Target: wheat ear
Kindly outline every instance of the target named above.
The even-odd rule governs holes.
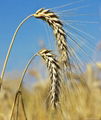
[[[66,37],[67,35],[65,30],[64,29],[63,22],[62,22],[57,14],[48,9],[40,8],[42,9],[40,9],[37,11],[36,12],[33,16],[35,16],[35,17],[43,20],[47,22],[52,28],[57,41],[58,50],[60,54],[60,58],[59,61],[61,65],[61,66],[64,70],[66,66],[67,70],[68,69],[70,74],[67,75],[69,76],[66,75],[71,81],[74,88],[78,87],[77,86],[77,82],[76,84],[73,83],[73,79],[71,78],[72,70],[70,60],[71,52],[69,48],[69,45],[67,43],[67,37]]]
[[[60,90],[61,86],[60,88],[61,84],[61,80],[60,71],[60,67],[58,63],[58,62],[55,57],[57,57],[55,55],[51,53],[51,51],[46,49],[43,49],[37,53],[44,59],[44,60],[47,65],[47,67],[49,71],[49,76],[51,81],[51,85],[49,95],[50,101],[53,109],[54,107],[56,109],[59,103]]]
[[[38,10],[33,16],[36,16],[34,17],[39,18],[47,22],[52,28],[57,41],[57,44],[59,52],[61,56],[60,55],[61,60],[60,58],[61,63],[67,67],[68,64],[69,66],[69,57],[68,52],[69,54],[66,40],[66,34],[63,28],[63,23],[62,22],[56,14],[48,9],[47,9],[42,8]]]

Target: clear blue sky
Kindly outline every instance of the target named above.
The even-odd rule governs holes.
[[[0,70],[1,70],[7,51],[8,48],[11,41],[12,36],[15,30],[21,21],[30,14],[34,13],[37,9],[44,7],[45,8],[51,8],[53,7],[62,5],[76,1],[77,0],[0,0]],[[50,44],[48,39],[46,38],[51,37],[47,34],[47,30],[44,29],[47,28],[47,25],[43,24],[43,22],[34,18],[31,18],[26,22],[20,30],[17,37],[15,41],[14,47],[13,47],[11,55],[8,63],[7,70],[10,70],[23,69],[28,60],[33,53],[40,49],[39,41],[41,40],[45,40],[45,44],[50,48]],[[83,4],[81,5],[91,5],[87,9],[85,8],[85,13],[93,14],[93,12],[95,16],[91,18],[95,20],[91,20],[93,21],[97,21],[96,20],[101,22],[101,0],[84,0]],[[88,25],[89,31],[90,29],[92,34],[93,33],[96,39],[96,42],[101,39],[101,24],[97,25],[94,25],[94,27],[90,26],[90,28]],[[90,16],[85,17],[85,21],[89,20]],[[83,12],[84,14],[84,11],[81,10],[81,14]],[[66,10],[68,8],[67,6]],[[46,37],[45,35],[46,33]]]

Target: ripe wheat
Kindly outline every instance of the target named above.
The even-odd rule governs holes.
[[[69,66],[69,55],[68,48],[66,40],[66,34],[63,28],[63,23],[62,22],[57,15],[53,12],[52,12],[48,9],[46,9],[46,10],[42,8],[40,9],[33,15],[37,18],[39,18],[47,22],[52,28],[57,41],[57,44],[60,55],[60,60],[59,61],[64,65],[67,67],[68,64]]]
[[[57,60],[56,61],[55,55],[50,52],[52,51],[45,49],[43,49],[39,51],[38,54],[43,58],[47,65],[47,67],[49,71],[49,75],[51,82],[50,92],[49,95],[49,99],[51,102],[51,104],[53,108],[57,108],[57,107],[59,103],[60,89],[61,83],[60,68],[60,67]]]

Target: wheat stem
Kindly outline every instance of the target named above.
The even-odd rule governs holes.
[[[29,66],[37,55],[38,54],[34,54],[30,59],[25,67],[25,68],[22,74],[20,82],[18,89],[19,91],[22,85],[23,81],[23,80],[27,71]]]
[[[23,107],[24,112],[26,120],[27,120],[27,118],[25,112],[23,100],[21,90],[20,91],[23,81],[24,77],[27,71],[29,66],[37,54],[34,54],[30,59],[25,67],[24,71],[23,71],[20,81],[20,85],[19,83],[18,89],[16,93],[16,94],[13,105],[12,107],[10,120],[12,119],[13,114],[16,103],[18,95],[20,94],[21,96],[21,100]]]
[[[16,30],[13,36],[9,47],[8,50],[4,63],[3,68],[1,74],[0,88],[1,91],[1,88],[4,76],[7,64],[11,51],[15,40],[17,34],[20,28],[29,18],[33,16],[34,15],[30,15],[24,19],[19,25]]]

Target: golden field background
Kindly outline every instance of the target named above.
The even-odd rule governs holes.
[[[91,64],[87,65],[87,67],[86,72],[82,75],[80,75],[80,77],[84,77],[88,86],[88,90],[86,86],[84,86],[82,87],[78,82],[78,88],[76,89],[71,88],[69,92],[68,91],[68,87],[67,83],[64,84],[60,101],[61,105],[61,111],[60,108],[56,111],[47,109],[45,103],[48,93],[48,80],[40,80],[36,82],[33,86],[31,90],[28,90],[24,85],[22,88],[22,94],[24,101],[25,109],[27,117],[28,120],[101,120],[101,78],[100,74],[101,70],[101,64],[97,62],[96,67],[97,68],[93,68]],[[11,77],[5,77],[5,81],[4,81],[2,90],[0,93],[0,120],[8,120],[10,117],[15,94],[19,83],[19,77],[14,79],[14,74],[15,74],[16,77],[16,72],[13,74],[13,78]],[[18,114],[18,120],[25,120],[24,114],[23,111],[21,104],[21,100],[19,103]],[[38,78],[39,74],[41,74],[32,69],[28,71],[31,76]],[[15,109],[15,111],[13,115],[13,116],[17,114],[16,110],[16,106]],[[73,77],[78,77],[78,75],[74,75]]]

